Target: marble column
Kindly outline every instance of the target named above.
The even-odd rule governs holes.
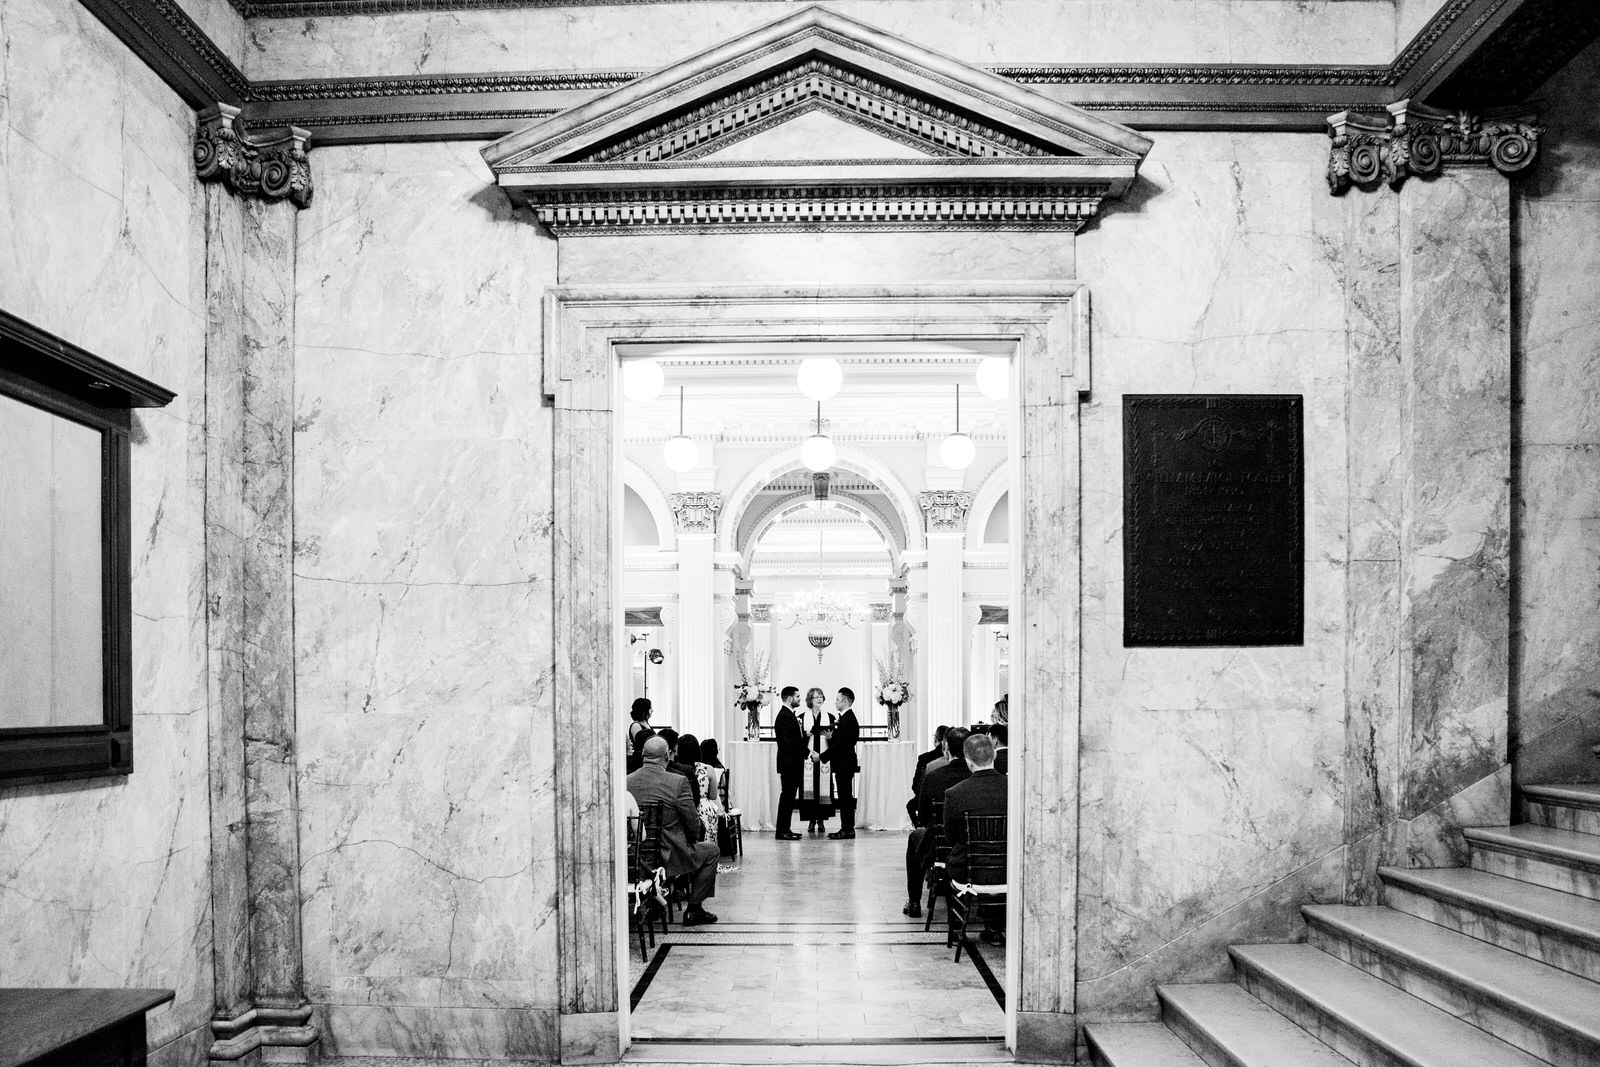
[[[678,680],[675,725],[681,733],[691,733],[701,738],[716,734],[716,700],[714,658],[718,645],[714,632],[714,563],[716,519],[722,503],[720,493],[699,491],[670,494],[669,500],[677,532],[678,558]]]
[[[927,523],[928,589],[928,622],[925,637],[929,666],[925,710],[935,723],[959,724],[962,719],[965,644],[962,593],[962,572],[966,522],[973,494],[959,490],[930,490],[922,492],[920,501]]]
[[[1401,789],[1402,816],[1408,821],[1403,857],[1410,866],[1452,865],[1464,860],[1455,827],[1510,819],[1508,740],[1510,393],[1510,193],[1507,179],[1487,166],[1462,166],[1429,181],[1408,181],[1399,194],[1401,359],[1404,375],[1408,470],[1399,542],[1401,629],[1400,697],[1404,774]]]
[[[292,529],[293,297],[297,213],[290,204],[237,197],[219,183],[207,187],[208,249],[208,326],[206,359],[207,487],[206,503],[208,643],[210,665],[214,948],[216,991],[211,1060],[223,1063],[243,1058],[259,1047],[262,1062],[311,1062],[318,1038],[304,994],[300,917],[300,878],[292,601]]]
[[[753,590],[753,581],[736,571],[734,579],[733,608],[735,619],[729,634],[728,647],[728,688],[722,692],[729,692],[740,676],[740,663],[744,664],[747,673],[753,673],[755,665],[754,630],[752,626],[750,597]],[[730,741],[742,739],[744,735],[743,711],[732,705],[731,699],[720,702],[723,708],[733,708],[725,714],[728,726],[715,736]],[[773,705],[765,709],[768,715],[775,713],[776,696]]]

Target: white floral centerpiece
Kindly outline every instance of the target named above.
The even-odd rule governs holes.
[[[734,683],[735,703],[746,712],[745,737],[747,741],[760,740],[760,708],[769,703],[774,691],[767,683],[769,660],[760,653],[756,653],[753,670],[741,654],[736,659],[739,679]]]
[[[881,660],[876,661],[878,680],[875,700],[887,708],[887,736],[890,741],[898,740],[900,735],[900,708],[909,698],[911,693],[898,652],[892,652],[886,663]]]

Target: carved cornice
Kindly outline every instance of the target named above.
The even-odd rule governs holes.
[[[670,493],[668,499],[677,532],[682,533],[710,534],[715,533],[717,516],[722,506],[722,494],[712,491]]]
[[[787,120],[805,109],[819,107],[889,138],[935,155],[978,157],[1045,156],[1051,154],[1037,145],[828,62],[813,60],[764,79],[636,136],[579,157],[575,161],[641,163],[700,158],[738,140]]]
[[[1331,191],[1338,196],[1353,185],[1369,189],[1384,182],[1398,188],[1409,176],[1435,177],[1448,165],[1488,165],[1509,176],[1527,169],[1535,159],[1541,129],[1530,115],[1483,117],[1464,112],[1448,112],[1405,101],[1391,106],[1386,116],[1357,115],[1345,111],[1329,117],[1328,124],[1332,141],[1327,176]]]
[[[271,199],[288,199],[301,209],[309,206],[313,195],[312,180],[306,152],[310,132],[293,126],[248,133],[240,117],[240,108],[219,102],[199,114],[193,153],[197,176],[203,181],[222,181],[237,193]]]
[[[960,533],[965,531],[969,512],[974,498],[974,493],[958,490],[924,490],[919,495],[919,502],[926,519],[928,533]]]
[[[261,102],[280,102],[314,100],[386,98],[542,91],[597,91],[615,88],[635,80],[649,72],[580,72],[537,72],[449,75],[429,75],[365,78],[269,81],[254,83],[250,99]]]
[[[929,186],[895,185],[867,191],[858,186],[751,189],[742,187],[559,192],[546,194],[533,207],[538,220],[557,236],[633,233],[776,232],[838,230],[976,228],[994,230],[1020,227],[1077,232],[1096,212],[1104,190],[1081,186],[1027,187],[970,184]]]

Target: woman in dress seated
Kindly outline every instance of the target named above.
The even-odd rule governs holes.
[[[721,781],[726,771],[720,760],[718,743],[713,737],[696,745],[697,751],[693,756],[686,754],[682,746],[684,742],[693,740],[692,735],[685,735],[680,741],[679,762],[687,762],[693,759],[700,788],[701,798],[698,809],[705,832],[705,840],[716,842],[719,823],[724,811],[720,796]]]

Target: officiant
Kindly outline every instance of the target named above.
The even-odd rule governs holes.
[[[832,775],[821,759],[836,722],[836,715],[827,708],[827,695],[821,688],[813,687],[807,691],[803,719],[801,725],[809,747],[808,764],[803,779],[800,803],[801,815],[808,820],[808,832],[820,833],[825,831],[825,822],[834,815],[835,805]]]

